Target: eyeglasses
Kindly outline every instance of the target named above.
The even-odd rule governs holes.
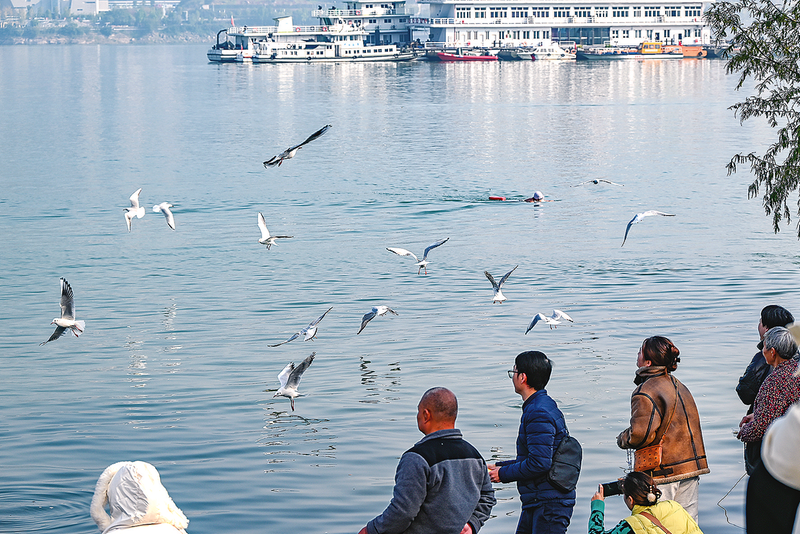
[[[514,370],[509,370],[507,371],[509,379],[510,378],[513,379],[515,374],[519,374],[521,372]]]

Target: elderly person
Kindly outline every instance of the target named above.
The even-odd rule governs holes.
[[[794,317],[789,311],[779,305],[768,305],[761,310],[758,331],[760,339],[757,352],[739,380],[736,391],[743,403],[749,406],[747,414],[752,413],[755,400],[762,383],[772,370],[771,366],[766,362],[762,353],[763,347],[763,338],[768,330],[777,326],[786,327],[794,322]],[[754,442],[746,443],[744,455],[746,472],[751,475],[760,462],[761,440]]]
[[[766,361],[773,369],[761,386],[755,400],[753,413],[747,415],[740,421],[740,429],[737,438],[746,443],[761,441],[768,427],[774,420],[783,415],[792,404],[800,400],[800,378],[795,376],[798,366],[798,362],[794,357],[797,353],[798,347],[792,335],[785,327],[774,327],[765,334],[763,342],[764,346],[762,352]]]
[[[697,408],[691,392],[672,374],[677,368],[680,352],[668,338],[656,336],[645,339],[638,353],[636,374],[634,382],[637,386],[631,397],[631,415],[630,426],[616,437],[619,448],[637,450],[662,443],[661,465],[647,472],[654,480],[665,499],[678,502],[694,520],[698,520],[698,503],[699,475],[709,473]]]

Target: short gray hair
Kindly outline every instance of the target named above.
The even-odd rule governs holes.
[[[773,327],[764,335],[764,349],[774,348],[778,356],[782,359],[787,360],[793,358],[798,351],[798,347],[790,331],[783,327]]]

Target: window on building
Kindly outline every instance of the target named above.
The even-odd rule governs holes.
[[[620,18],[629,17],[629,8],[627,7],[612,7],[612,17],[615,18]]]
[[[667,29],[664,30],[664,35],[665,39],[667,39],[671,37],[671,30]]]
[[[474,7],[474,12],[475,18],[486,18],[486,8],[484,7],[476,7],[475,9]]]
[[[679,17],[680,15],[680,6],[665,6],[664,11],[664,15],[670,17]]]
[[[538,18],[549,18],[550,12],[548,7],[531,7],[531,16]]]
[[[455,12],[456,14],[456,18],[459,19],[464,19],[471,18],[471,9],[469,8],[456,8]]]
[[[684,17],[701,17],[701,6],[684,6]]]
[[[569,17],[569,7],[554,7],[553,10],[553,17],[556,18],[565,18]]]
[[[635,6],[632,8],[633,12],[633,17],[641,17],[642,15],[642,10],[641,6]]]
[[[629,39],[630,35],[630,31],[628,30],[622,30],[622,38],[625,39]]]
[[[530,31],[523,31],[522,34],[522,38],[526,40],[529,39],[530,39]]]
[[[574,7],[573,10],[574,16],[577,17],[587,18],[591,17],[591,8],[587,6],[581,7]]]
[[[700,30],[699,28],[694,30],[694,36],[699,38],[700,36],[701,38],[701,28]]]
[[[598,17],[603,17],[607,18],[609,15],[609,9],[606,5],[602,7],[595,7],[595,16]]]
[[[383,22],[387,24],[390,24],[391,23],[391,19],[383,19]]]
[[[543,39],[548,39],[552,38],[550,36],[551,32],[549,30],[545,30],[544,32],[543,30]]]
[[[533,39],[537,40],[540,39],[540,31],[537,30],[532,32],[533,34]]]
[[[661,16],[661,8],[659,7],[649,7],[645,6],[644,8],[645,12],[645,17],[657,17]]]
[[[634,30],[634,37],[637,38],[641,38],[642,36],[642,30]]]
[[[511,7],[511,18],[528,18],[528,7]]]
[[[508,18],[508,9],[504,7],[489,7],[490,14],[490,18]]]
[[[614,39],[619,39],[619,30],[614,29],[612,30],[611,31],[611,38]]]
[[[647,31],[646,29],[646,36],[648,40],[652,40],[653,38],[653,31],[652,29],[648,29]]]

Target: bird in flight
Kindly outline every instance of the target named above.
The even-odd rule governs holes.
[[[563,319],[570,322],[574,322],[571,317],[562,311],[554,309],[552,315],[546,317],[543,313],[538,313],[534,316],[525,333],[526,334],[540,321],[544,321],[544,323],[549,325],[551,329],[563,323],[559,320]]]
[[[625,185],[621,184],[620,184],[604,179],[592,179],[579,183],[572,187],[591,183],[596,185],[600,183],[606,183],[612,185],[619,186],[623,187]]]
[[[632,225],[641,222],[645,217],[658,215],[672,217],[676,214],[670,214],[654,210],[650,210],[640,213],[636,214],[627,225],[624,238],[621,247],[623,246],[627,238],[628,233]]]
[[[75,309],[72,288],[64,278],[60,278],[61,295],[60,300],[61,316],[53,319],[51,323],[57,325],[55,330],[48,340],[41,343],[41,346],[62,336],[67,329],[70,329],[77,338],[83,333],[85,326],[85,322],[81,320],[75,320]]]
[[[296,367],[293,362],[288,363],[278,376],[281,386],[277,391],[273,397],[274,398],[281,396],[289,398],[291,402],[291,408],[294,412],[294,400],[299,394],[297,389],[303,374],[313,361],[316,353],[312,352],[310,356],[305,359]]]
[[[517,265],[502,277],[498,283],[488,271],[484,271],[485,275],[491,283],[493,287],[494,294],[492,302],[493,304],[497,302],[501,303],[508,299],[504,296],[501,291],[501,287],[510,275],[518,266]]]
[[[427,264],[431,262],[427,261],[427,256],[430,250],[440,246],[448,241],[450,237],[440,240],[430,245],[424,250],[424,254],[422,260],[419,260],[416,255],[406,249],[393,247],[387,247],[387,250],[401,256],[408,256],[413,257],[416,262],[415,265],[418,266],[418,275],[423,268],[425,270],[425,274],[427,274]]]
[[[175,223],[173,214],[170,209],[174,206],[167,202],[163,202],[152,207],[154,213],[162,212],[165,217],[167,223],[169,227],[173,230],[175,230]]]
[[[385,315],[388,312],[398,316],[397,312],[396,312],[387,306],[380,306],[372,307],[371,311],[364,315],[362,319],[361,327],[357,333],[357,336],[364,329],[369,322],[377,316]]]
[[[293,158],[299,149],[308,143],[318,138],[327,132],[331,125],[327,125],[312,134],[300,144],[290,147],[280,154],[268,160],[263,162],[264,167],[280,166],[284,160]]]
[[[123,208],[127,226],[128,231],[131,232],[131,221],[133,217],[142,218],[145,214],[145,208],[139,206],[139,195],[143,188],[139,188],[130,196],[131,208]]]
[[[318,324],[332,308],[331,307],[319,317],[310,323],[306,327],[295,333],[287,340],[273,345],[267,345],[270,347],[276,347],[290,342],[302,335],[304,336],[303,341],[313,340],[316,337]]]
[[[258,212],[258,226],[261,231],[262,237],[257,241],[266,246],[268,251],[273,244],[277,244],[275,239],[286,238],[291,238],[294,236],[280,235],[270,235],[266,225],[265,219],[262,213]]]

